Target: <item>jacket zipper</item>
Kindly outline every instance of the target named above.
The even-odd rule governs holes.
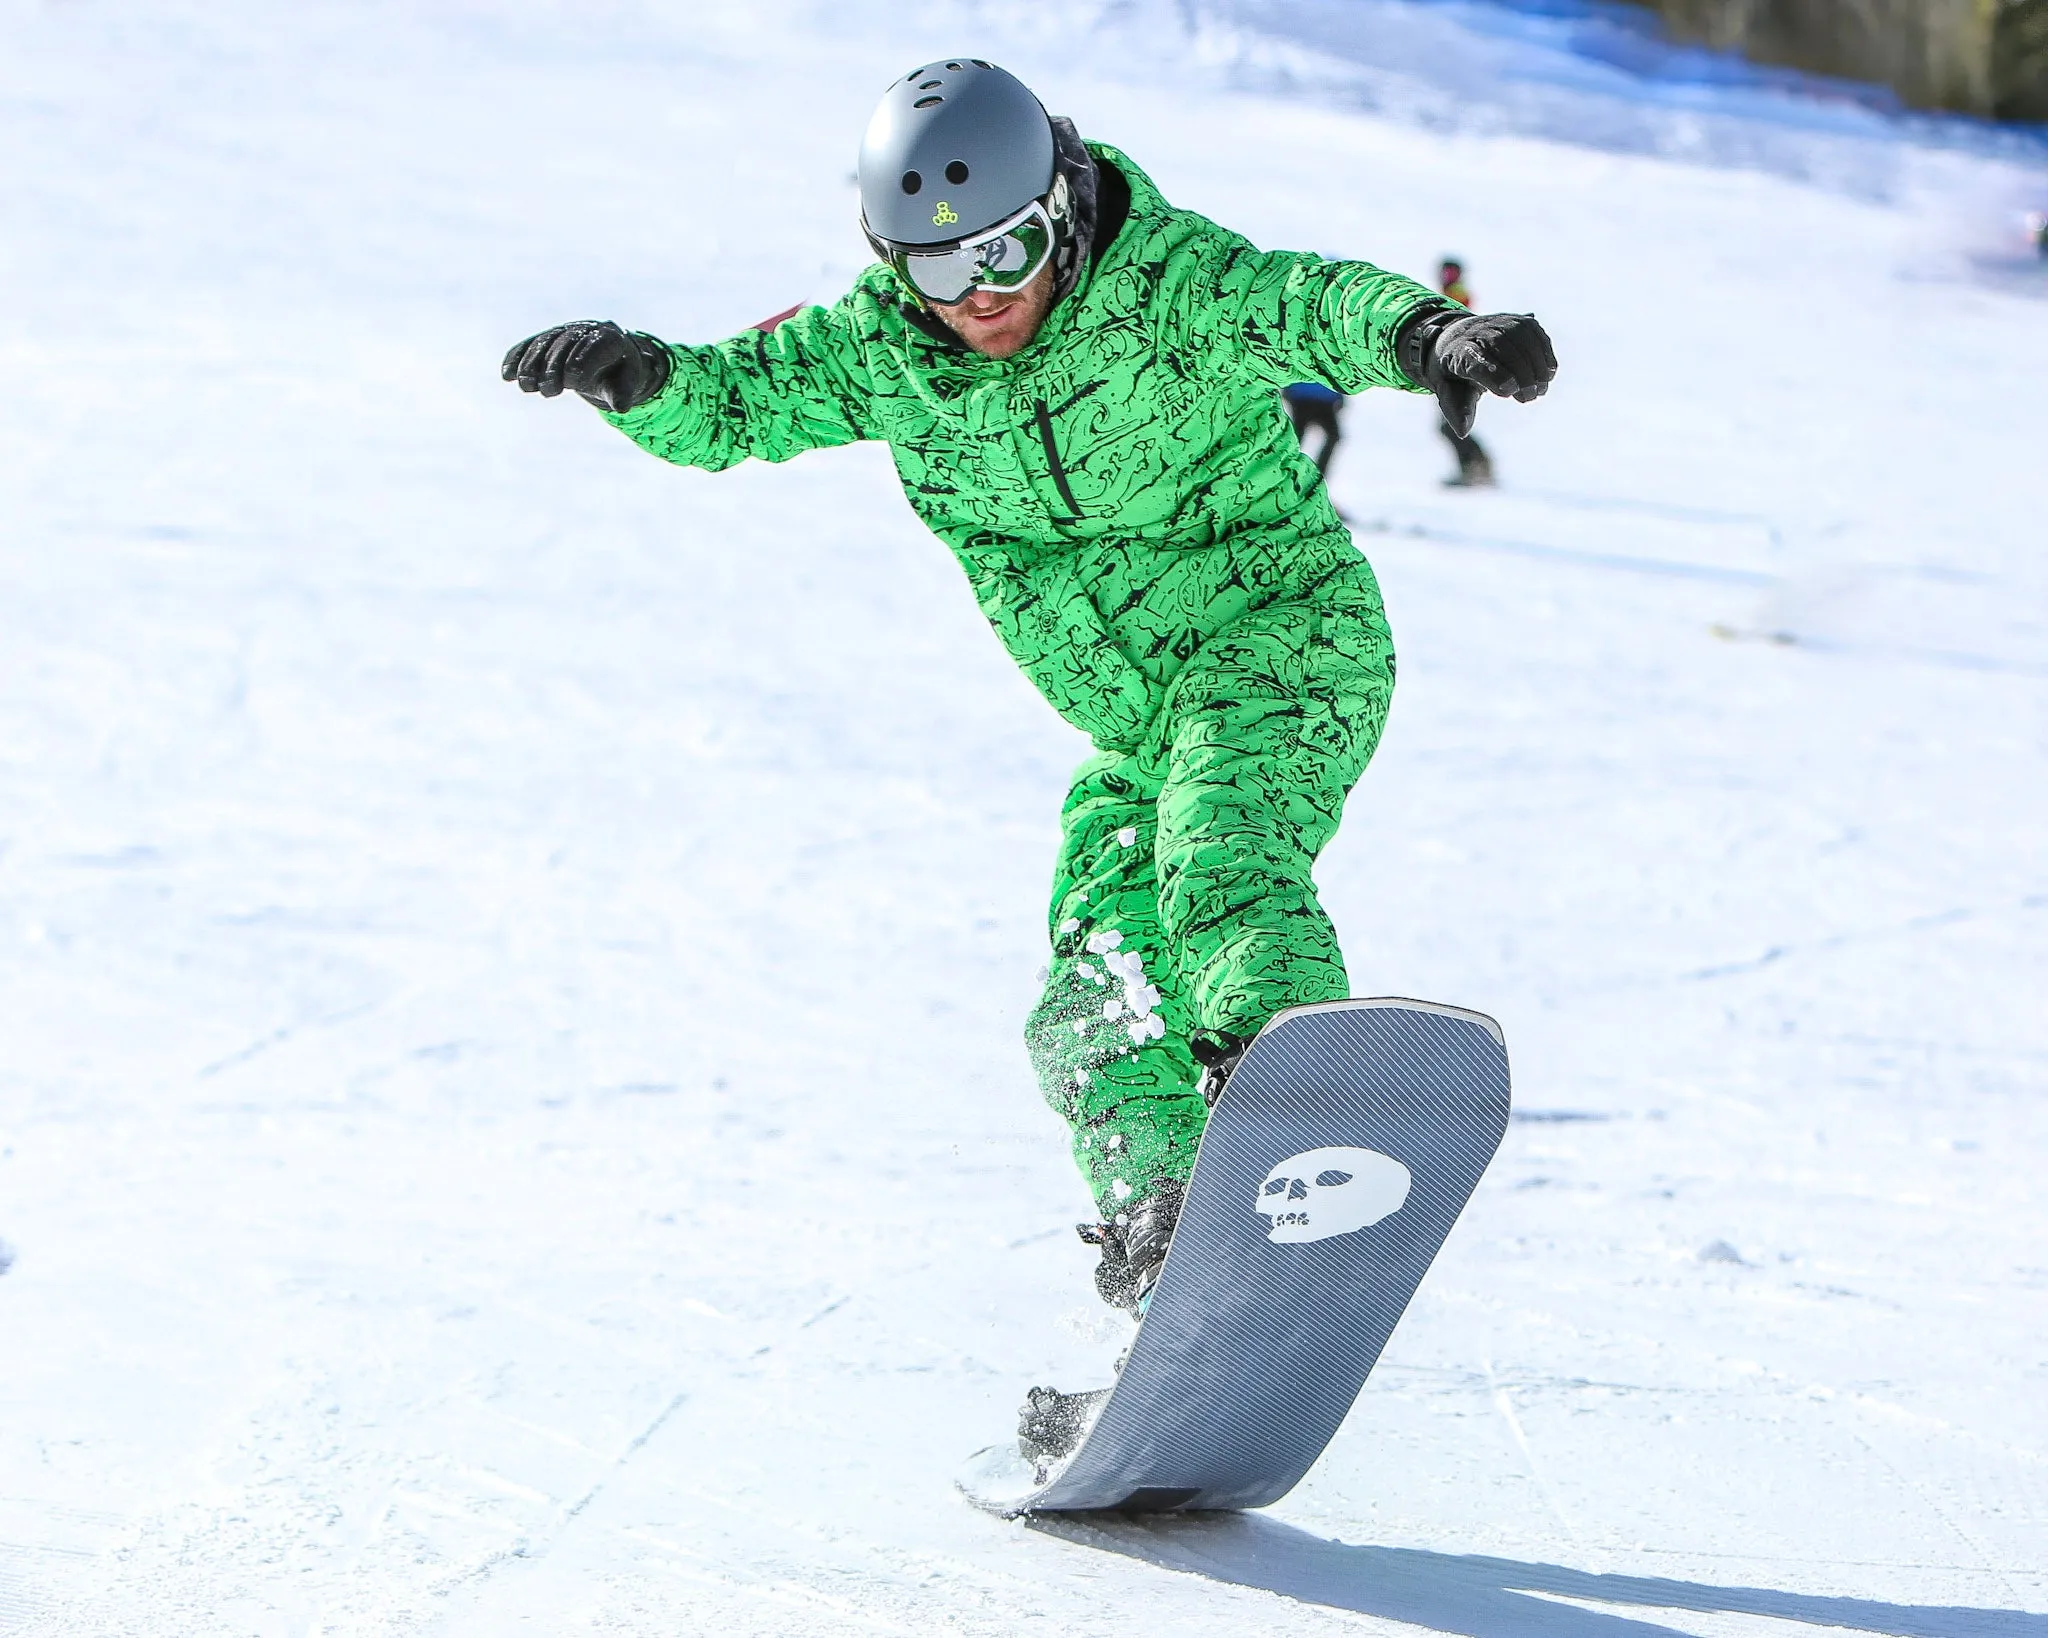
[[[1054,482],[1063,501],[1072,517],[1078,521],[1080,510],[1071,489],[1067,474],[1057,448],[1049,409],[1045,400],[1039,398],[1035,405],[1035,419]]]

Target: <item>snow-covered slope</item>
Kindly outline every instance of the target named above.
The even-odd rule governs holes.
[[[2047,576],[2041,530],[2048,305],[2018,263],[1978,276],[2033,178],[2010,159],[1859,128],[1925,187],[1844,190],[1469,124],[1243,89],[1242,64],[1330,60],[1332,7],[1230,10],[821,4],[11,4],[0,59],[0,564],[0,1483],[0,1629],[39,1635],[1320,1632],[2048,1635],[2048,1272],[2037,1177],[2048,1154]],[[586,312],[697,340],[841,287],[861,260],[848,170],[870,100],[906,62],[968,47],[998,55],[1186,202],[1254,235],[1422,271],[1462,253],[1482,305],[1540,312],[1565,364],[1550,400],[1482,414],[1506,488],[1448,496],[1426,404],[1356,403],[1335,484],[1385,580],[1403,663],[1394,723],[1321,873],[1361,992],[1425,995],[1494,1012],[1515,1054],[1519,1122],[1329,1456],[1286,1504],[1256,1518],[1003,1526],[962,1506],[948,1476],[1036,1381],[1100,1381],[1119,1342],[1069,1227],[1086,1206],[1015,1041],[1034,987],[1057,799],[1081,747],[1016,676],[870,447],[709,477],[648,461],[577,404],[525,400],[495,378],[510,340]],[[1764,119],[1738,87],[1713,119]]]

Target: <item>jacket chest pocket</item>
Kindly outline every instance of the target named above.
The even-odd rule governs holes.
[[[1032,398],[1020,416],[1021,435],[1045,473],[1049,499],[1058,522],[1087,526],[1090,533],[1143,531],[1169,520],[1201,465],[1194,455],[1211,441],[1203,436],[1201,398],[1192,385],[1156,368],[1139,379],[1105,383],[1057,398]]]
[[[1082,509],[1074,493],[1050,407],[1044,398],[1032,401],[1031,422],[1039,440],[1049,476],[1066,513],[1065,522],[1081,521]]]

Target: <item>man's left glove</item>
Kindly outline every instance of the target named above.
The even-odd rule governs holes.
[[[667,382],[671,361],[667,346],[648,334],[628,332],[611,321],[576,321],[549,329],[514,346],[504,357],[502,379],[516,381],[522,390],[552,397],[569,388],[594,406],[617,414],[636,408],[657,396]]]
[[[1510,314],[1473,315],[1457,308],[1432,308],[1407,324],[1396,341],[1399,364],[1411,380],[1435,393],[1445,424],[1461,438],[1470,434],[1482,390],[1528,403],[1543,395],[1557,372],[1557,360],[1548,334],[1534,316]]]

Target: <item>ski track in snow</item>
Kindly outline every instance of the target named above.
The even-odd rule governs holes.
[[[34,1636],[1204,1632],[2048,1636],[2048,1252],[2042,1248],[2048,590],[2039,516],[2048,302],[1998,247],[2035,175],[2012,153],[1695,88],[1691,112],[1536,62],[1474,7],[1369,8],[1384,29],[1340,38],[1328,4],[881,6],[18,4],[0,58],[0,272],[8,313],[0,470],[0,1631]],[[1403,666],[1391,730],[1320,873],[1361,993],[1432,996],[1501,1018],[1521,1118],[1343,1431],[1300,1490],[1262,1516],[1000,1525],[957,1500],[949,1476],[1034,1383],[1102,1381],[1121,1339],[1089,1297],[1081,1194],[1022,1054],[1060,794],[1083,749],[1017,678],[872,447],[707,477],[649,461],[576,404],[525,400],[495,378],[512,339],[581,313],[699,340],[843,287],[862,259],[848,171],[872,97],[906,62],[966,45],[1007,62],[1187,203],[1253,235],[1418,271],[1461,253],[1482,305],[1543,314],[1565,369],[1543,406],[1481,411],[1506,487],[1451,495],[1426,404],[1385,394],[1352,405],[1334,486],[1385,582]]]

